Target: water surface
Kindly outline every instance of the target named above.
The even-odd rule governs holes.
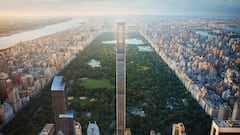
[[[126,39],[125,42],[126,44],[139,45],[143,44],[145,43],[141,40],[134,38],[130,38],[132,39]],[[116,44],[116,40],[112,40],[110,41],[102,41],[103,44]]]
[[[96,59],[91,59],[91,61],[87,64],[94,68],[97,67],[101,67],[101,65],[100,61],[94,60]]]
[[[203,31],[196,31],[196,34],[200,34],[202,36],[213,37],[214,35],[207,33],[209,32]]]
[[[3,37],[0,38],[0,49],[5,49],[10,47],[13,46],[19,42],[23,41],[27,41],[35,39],[41,37],[53,34],[57,32],[63,31],[68,29],[76,27],[80,25],[81,24],[79,23],[84,21],[84,19],[74,19],[64,22],[51,25],[45,26],[45,27],[33,30],[27,31],[22,32],[7,36]]]
[[[223,29],[235,32],[240,32],[240,27],[236,27],[228,26],[222,26],[224,27],[220,27]]]

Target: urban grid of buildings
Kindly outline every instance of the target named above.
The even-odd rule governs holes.
[[[212,126],[226,128],[232,128],[236,130],[228,130],[222,133],[227,133],[240,134],[240,101],[239,103],[240,95],[240,32],[232,30],[230,26],[240,26],[239,22],[205,19],[188,20],[186,19],[180,19],[176,21],[169,21],[165,20],[157,21],[150,21],[144,26],[140,27],[140,32],[150,43],[155,50],[175,73],[195,99],[196,99],[202,108],[208,114],[214,119],[223,120],[218,125],[216,121],[213,121]],[[216,135],[221,134],[219,128],[212,128],[211,135]],[[222,124],[225,120],[230,120],[226,123],[235,123],[233,124]]]
[[[5,124],[12,119],[19,110],[30,101],[32,97],[36,95],[53,77],[57,73],[63,69],[69,62],[75,58],[79,50],[82,50],[101,33],[102,25],[100,22],[96,23],[93,20],[88,22],[82,23],[79,27],[70,29],[62,32],[58,32],[54,34],[29,41],[21,42],[14,46],[10,48],[0,51],[0,99],[1,103],[0,107],[1,125]]]
[[[230,20],[226,21],[215,19],[216,20],[206,19],[195,19],[163,20],[151,19],[144,21],[134,21],[129,26],[135,26],[140,32],[150,43],[155,50],[175,73],[185,86],[192,96],[199,103],[203,110],[213,118],[212,122],[211,135],[216,135],[229,133],[240,134],[240,50],[240,32],[232,29],[227,26],[240,26],[239,22]],[[95,22],[87,22],[76,28],[61,32],[48,36],[30,41],[22,42],[13,47],[0,52],[0,81],[1,105],[0,110],[1,122],[4,124],[11,120],[18,111],[31,100],[31,97],[37,94],[42,87],[52,79],[54,75],[63,69],[71,60],[75,58],[75,55],[100,34],[103,29],[103,25]],[[55,125],[50,124],[46,124],[42,131],[51,134],[53,130],[62,132],[66,135],[81,132],[81,124],[74,121],[74,114],[67,111],[65,86],[62,81],[62,77],[54,77],[51,92],[53,106]],[[117,121],[117,130],[122,135],[125,130],[125,134],[131,134],[130,129],[125,127],[125,108],[124,91],[117,93],[117,106],[122,105],[123,109],[117,113],[122,114]],[[119,46],[125,44],[125,30],[121,29],[124,34],[117,36],[117,69],[122,69],[124,64],[125,56],[125,52]],[[172,135],[185,135],[186,130],[183,123],[173,124],[172,131]],[[87,132],[91,132],[93,129],[99,132],[99,128],[93,123],[89,123],[89,128]],[[117,74],[116,80],[125,79],[125,74]],[[125,23],[121,24],[117,24],[117,28],[125,27]],[[117,90],[125,84],[124,80],[121,85],[117,85]],[[156,134],[152,129],[150,135]]]
[[[225,25],[224,22],[215,20],[180,20],[177,22],[173,21],[168,23],[163,21],[159,22],[152,22],[145,27],[141,28],[141,32],[160,56],[176,74],[185,86],[187,89],[198,102],[205,111],[208,114],[213,118],[217,118],[220,106],[230,106],[225,108],[231,108],[240,96],[240,39],[234,37],[239,36],[238,32],[234,33],[220,28]],[[201,31],[210,31],[214,34],[210,35],[208,33],[198,34]],[[231,117],[230,112],[229,110],[229,117]],[[239,25],[238,23],[234,25]]]

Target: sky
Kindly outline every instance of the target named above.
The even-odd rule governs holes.
[[[119,15],[182,15],[210,16],[240,16],[240,0],[0,0],[0,16],[90,16]]]

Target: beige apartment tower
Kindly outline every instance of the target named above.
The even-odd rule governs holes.
[[[240,120],[240,100],[237,100],[234,104],[232,115],[232,120]]]
[[[126,104],[126,68],[126,63],[125,38],[125,30],[126,28],[125,23],[121,22],[120,22],[118,23],[117,24],[116,37],[117,41],[116,48],[117,46],[116,59],[116,107],[117,131],[117,135],[124,135],[125,129],[125,122]]]
[[[229,114],[231,110],[230,106],[226,104],[221,104],[223,105],[220,105],[217,119],[220,120],[228,120],[229,116]]]
[[[123,135],[132,135],[130,128],[126,128],[125,130],[125,134]]]
[[[212,124],[210,135],[240,135],[240,121],[238,120],[239,121],[225,120],[214,120],[213,119]]]
[[[172,135],[186,135],[185,127],[184,126],[182,122],[181,122],[177,124],[173,124],[172,129]]]

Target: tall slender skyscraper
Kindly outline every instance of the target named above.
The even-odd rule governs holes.
[[[66,96],[65,83],[61,81],[63,81],[63,77],[61,76],[55,76],[51,87],[51,93],[53,109],[54,117],[56,127],[56,131],[57,133],[60,129],[61,131],[61,121],[59,117],[60,114],[66,114],[67,112]]]
[[[117,23],[117,29],[116,33],[117,43],[116,64],[116,85],[117,83],[116,90],[116,109],[117,115],[116,113],[117,121],[117,135],[124,135],[125,129],[125,121],[126,103],[126,80],[125,69],[126,63],[125,58],[126,60],[125,45],[125,23],[121,22]]]

